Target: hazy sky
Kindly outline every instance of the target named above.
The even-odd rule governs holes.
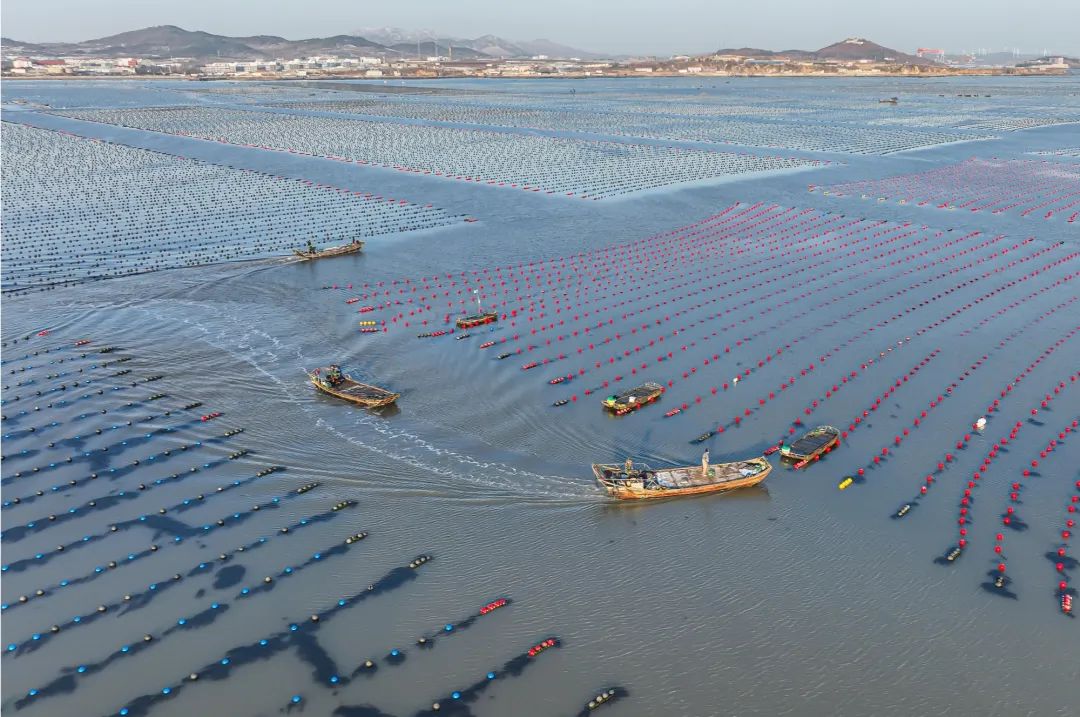
[[[520,40],[546,38],[588,50],[630,54],[696,53],[732,46],[751,46],[772,49],[814,49],[849,36],[861,36],[905,52],[920,47],[944,48],[948,51],[1015,48],[1033,52],[1080,53],[1080,0],[902,0],[886,3],[875,0],[560,0],[405,0],[397,2],[350,0],[3,0],[0,11],[3,36],[31,42],[84,40],[151,25],[171,24],[226,35],[274,34],[293,39],[347,33],[360,27],[395,26],[410,29],[431,29],[460,38],[492,34]]]

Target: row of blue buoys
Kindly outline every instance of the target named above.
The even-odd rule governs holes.
[[[163,544],[166,546],[178,544],[189,538],[205,535],[213,530],[235,527],[243,522],[259,511],[264,509],[275,510],[282,501],[299,495],[293,491],[253,506],[249,511],[237,511],[200,526],[183,526],[175,521],[162,522],[155,519],[167,513],[166,509],[159,509],[158,515],[147,514],[119,523],[111,524],[105,532],[87,535],[80,539],[66,545],[59,545],[51,551],[37,553],[31,558],[20,559],[4,565],[2,569],[6,572],[17,572],[41,565],[63,552],[103,540],[123,529],[145,525],[155,530],[170,529],[179,533]],[[106,568],[115,569],[136,559],[137,554],[129,553],[126,557],[107,563],[105,567],[99,566],[95,568],[95,572],[104,572]]]
[[[550,637],[536,644],[524,653],[509,660],[499,668],[488,672],[483,678],[460,690],[456,690],[451,693],[448,700],[434,702],[429,710],[423,710],[417,713],[417,717],[435,713],[464,714],[472,714],[466,705],[478,699],[494,680],[503,676],[520,676],[539,654],[560,645],[558,638]]]
[[[162,393],[156,393],[138,401],[131,401],[96,410],[92,413],[83,413],[65,421],[56,421],[26,428],[17,428],[9,433],[2,436],[4,440],[28,437],[30,433],[37,434],[67,424],[72,424],[83,421],[91,417],[96,418],[109,413],[110,408],[115,411],[142,406],[154,401],[168,398],[168,394]],[[179,410],[189,410],[189,405],[165,410],[164,414],[150,415],[138,421],[143,422],[157,418],[166,417]],[[59,439],[53,442],[71,441],[71,437]],[[201,405],[201,401],[194,404]]]
[[[69,479],[62,483],[55,484],[49,488],[48,493],[54,494],[63,492],[99,479],[114,480],[136,468],[138,464],[130,464],[126,467],[103,469],[99,472],[94,472],[80,479]],[[215,445],[241,432],[244,429],[232,429],[216,437],[211,438],[204,442],[200,441],[193,444],[182,444],[175,448],[166,450],[163,455],[171,455],[176,451],[184,452],[189,450],[193,453],[203,447]],[[16,497],[6,502],[5,508],[31,504],[35,498],[40,498],[48,494],[45,490],[39,488],[31,493]],[[209,468],[220,464],[229,458],[225,457],[202,464],[204,468]],[[198,471],[199,467],[192,467],[189,472]]]
[[[141,640],[125,643],[105,657],[95,663],[85,663],[61,669],[61,675],[37,690],[36,697],[44,697],[60,693],[70,693],[77,687],[75,675],[92,675],[103,671],[120,658],[134,656],[160,644],[174,633],[193,630],[213,624],[221,615],[240,604],[231,604],[219,601],[214,601],[194,614],[178,617],[172,625],[156,634],[146,633]],[[338,541],[334,546],[313,554],[307,561],[294,567],[288,565],[278,573],[277,577],[267,576],[264,580],[264,589],[270,589],[276,580],[296,575],[309,566],[345,552],[350,544]],[[30,637],[32,642],[41,640],[45,635],[36,633]],[[237,597],[247,597],[253,595],[253,591],[242,591]],[[318,615],[312,615],[311,622],[317,622],[322,618]],[[59,633],[58,628],[49,634]]]
[[[155,487],[180,481],[202,471],[211,470],[226,464],[234,458],[228,456],[201,465],[184,472],[171,474],[166,477],[156,479],[148,483],[139,483],[132,489],[126,489],[113,493],[96,497],[56,514],[52,514],[29,522],[23,526],[8,529],[1,535],[6,542],[17,542],[33,533],[38,533],[82,516],[94,510],[106,510],[126,501],[135,500]],[[273,466],[245,479],[235,479],[231,483],[220,486],[208,495],[212,497],[249,483],[262,476],[283,469],[279,466]],[[201,493],[193,497],[185,499],[163,510],[171,512],[180,512],[204,503],[209,496]],[[123,522],[112,525],[124,526]]]
[[[109,602],[99,604],[94,610],[81,615],[77,615],[62,625],[55,625],[47,631],[40,631],[40,635],[51,634],[77,626],[88,624],[120,608],[126,613],[146,606],[157,596],[170,588],[179,584],[187,578],[210,574],[217,568],[231,561],[238,555],[246,555],[267,545],[276,538],[292,535],[308,527],[319,525],[330,520],[336,515],[338,511],[329,510],[302,519],[291,525],[268,536],[262,536],[230,551],[222,552],[211,558],[198,563],[182,573],[176,573],[165,579],[150,583],[146,589],[140,592],[126,594]],[[6,653],[12,653],[29,648],[35,650],[40,641],[26,640],[21,643],[9,643],[6,648]],[[43,596],[49,594],[39,590]]]
[[[472,626],[479,618],[489,614],[495,610],[508,605],[512,602],[507,598],[500,598],[487,604],[478,611],[459,621],[445,623],[439,630],[423,635],[417,639],[415,644],[422,649],[429,649],[433,647],[439,637],[455,634]],[[352,673],[352,678],[362,674],[374,674],[378,667],[377,662],[371,658],[367,658],[359,664]],[[399,665],[405,661],[405,651],[399,648],[392,648],[387,653],[385,659],[388,664]]]
[[[285,630],[273,633],[257,641],[228,650],[222,658],[191,672],[184,678],[130,700],[114,714],[123,717],[133,717],[147,714],[154,705],[177,694],[184,688],[202,679],[223,680],[234,668],[265,659],[272,654],[310,643],[316,639],[315,633],[333,617],[367,599],[394,590],[417,578],[417,568],[432,559],[427,554],[410,561],[410,567],[396,567],[365,589],[339,599],[333,605],[311,615],[306,619],[290,622]],[[330,684],[342,684],[343,680],[332,663],[320,663],[316,666],[320,681]],[[39,689],[15,702],[17,707],[25,706],[42,694]],[[299,654],[311,660],[315,654],[325,654],[324,650],[301,650]]]

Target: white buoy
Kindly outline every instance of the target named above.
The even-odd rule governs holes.
[[[984,429],[987,423],[987,419],[984,417],[980,417],[975,424],[976,429],[980,431]]]

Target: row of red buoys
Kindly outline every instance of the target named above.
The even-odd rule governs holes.
[[[1029,479],[1040,474],[1037,470],[1045,460],[1051,456],[1055,450],[1065,438],[1080,426],[1080,421],[1073,419],[1059,430],[1057,438],[1050,439],[1043,449],[1039,451],[1038,458],[1030,460],[1030,468],[1021,469],[1018,476],[1009,486],[1008,506],[1001,516],[1002,525],[1001,532],[996,532],[993,550],[997,561],[996,569],[999,577],[990,584],[994,587],[1002,590],[1007,588],[1009,582],[1002,578],[1007,572],[1007,558],[1005,552],[1005,529],[1019,530],[1027,527],[1015,509],[1021,502],[1020,497]],[[1061,534],[1061,541],[1055,552],[1055,569],[1061,577],[1057,588],[1059,600],[1068,594],[1069,587],[1066,574],[1067,546],[1072,531],[1075,526],[1075,503],[1071,500],[1066,509],[1067,515]],[[1041,403],[1045,406],[1049,404],[1050,396]]]
[[[1051,316],[1057,311],[1071,304],[1077,298],[1075,297],[1045,312],[1034,320],[1002,339],[989,355],[983,354],[951,381],[935,399],[931,399],[926,407],[922,408],[909,427],[903,428],[902,433],[894,436],[892,454],[911,435],[912,431],[917,430],[927,418],[930,412],[942,404],[944,398],[949,396],[960,384],[968,379],[997,351],[1006,347],[1008,343],[1024,333],[1028,329]],[[875,455],[862,467],[857,470],[858,476],[865,476],[868,470],[881,463],[881,457]],[[971,439],[971,433],[966,433],[956,441],[955,449],[963,450]]]

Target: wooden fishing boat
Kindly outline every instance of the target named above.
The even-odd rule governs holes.
[[[326,248],[326,249],[311,251],[310,249],[305,251],[297,250],[293,250],[294,255],[303,261],[352,254],[361,251],[364,246],[364,242],[358,239],[348,244]]]
[[[482,325],[496,322],[498,319],[498,312],[484,312],[477,314],[461,317],[456,320],[456,327],[462,329],[467,329]]]
[[[617,415],[622,415],[654,402],[664,391],[664,387],[658,383],[648,382],[642,385],[614,395],[609,396],[602,401],[604,407]]]
[[[831,426],[820,426],[808,432],[793,442],[789,443],[785,442],[780,448],[780,455],[786,459],[799,462],[809,461],[829,450],[839,443],[840,433],[837,429]]]
[[[400,397],[400,393],[394,393],[381,388],[356,381],[349,375],[341,372],[337,367],[332,366],[325,369],[318,369],[313,372],[307,372],[310,380],[315,387],[321,391],[328,394],[368,408],[380,408],[391,405]]]
[[[593,464],[592,469],[597,480],[610,496],[624,500],[653,499],[718,492],[750,487],[761,483],[770,473],[773,467],[764,456],[746,460],[710,465],[708,475],[703,475],[701,465],[680,467],[673,467],[654,470],[643,464],[622,465],[614,464]]]

